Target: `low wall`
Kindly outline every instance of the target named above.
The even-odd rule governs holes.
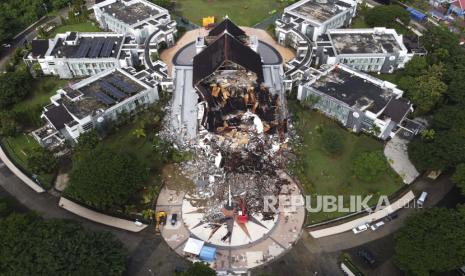
[[[370,223],[379,220],[383,218],[389,214],[395,212],[399,209],[406,205],[411,201],[415,199],[415,194],[411,191],[409,191],[399,199],[395,202],[381,210],[357,219],[335,226],[309,232],[312,237],[316,238],[320,238],[333,235],[339,234],[344,232],[349,231],[356,227],[365,223]]]
[[[148,225],[140,223],[139,225],[136,225],[134,221],[127,220],[106,215],[92,210],[84,207],[74,202],[63,197],[61,197],[59,201],[59,206],[64,209],[79,216],[98,223],[117,228],[133,232],[139,232],[145,229]]]
[[[39,185],[31,179],[24,173],[19,169],[16,166],[9,158],[8,156],[0,145],[0,158],[9,169],[22,181],[37,193],[41,193],[45,192],[45,189],[44,189]]]

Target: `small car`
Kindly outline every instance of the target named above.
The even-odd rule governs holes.
[[[11,44],[10,44],[4,43],[6,44],[2,44],[2,47],[6,48],[10,48],[11,46]]]
[[[428,193],[424,191],[423,191],[420,196],[417,200],[417,206],[420,208],[422,208],[425,202],[428,195]]]
[[[375,223],[370,226],[371,230],[375,231],[376,230],[380,227],[384,225],[385,223],[382,221],[378,221],[380,222]]]
[[[171,217],[171,225],[175,226],[173,225],[175,225],[177,221],[177,216],[179,216],[175,213],[173,213]]]
[[[367,264],[372,265],[376,262],[376,261],[373,254],[369,251],[365,249],[362,249],[357,252],[357,255],[363,259]]]
[[[396,213],[390,213],[392,214],[388,214],[385,218],[385,222],[386,221],[388,222],[393,220],[397,218],[398,218],[398,214]]]
[[[365,223],[365,224],[360,225],[352,229],[353,233],[356,234],[363,232],[367,230],[368,230],[369,224]]]

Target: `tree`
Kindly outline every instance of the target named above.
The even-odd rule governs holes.
[[[410,274],[417,275],[428,275],[435,272],[443,272],[451,270],[461,266],[465,261],[465,229],[463,226],[465,223],[465,213],[462,206],[459,211],[442,208],[432,208],[416,214],[408,218],[404,226],[395,237],[395,255],[394,259],[399,268]]]
[[[344,148],[343,138],[338,130],[330,128],[328,129],[324,129],[321,136],[321,142],[324,150],[331,155],[339,155],[343,152]]]
[[[420,39],[421,45],[427,49],[431,54],[437,49],[442,48],[447,50],[450,56],[454,52],[456,47],[457,48],[459,44],[459,39],[457,35],[447,29],[443,27],[433,27],[428,29]]]
[[[77,154],[80,155],[88,152],[95,149],[99,144],[100,142],[100,138],[98,134],[95,130],[91,130],[80,135],[78,139],[78,143],[76,145],[74,149]]]
[[[215,270],[214,270],[207,264],[203,262],[194,262],[196,263],[192,263],[186,271],[179,274],[179,276],[215,276],[216,274]]]
[[[415,83],[417,84],[414,88],[407,92],[407,96],[411,99],[415,106],[417,114],[425,114],[431,111],[435,107],[436,107],[443,97],[443,95],[447,89],[447,85],[441,81],[441,79],[443,72],[443,66],[439,65],[432,65],[429,69],[427,74],[422,75],[415,78]]]
[[[398,28],[399,26],[395,19],[398,19],[407,26],[411,18],[410,17],[409,12],[402,7],[397,5],[391,5],[387,6],[382,5],[376,6],[370,10],[366,12],[365,19],[366,23],[371,27],[377,27],[384,26],[392,28]]]
[[[24,68],[14,72],[8,72],[4,74],[0,75],[0,108],[5,108],[10,107],[14,104],[25,98],[29,94],[31,90],[31,83],[32,77],[29,72]]]
[[[38,174],[49,174],[54,172],[57,168],[58,162],[54,155],[49,151],[41,147],[36,147],[30,152],[27,158],[27,163],[32,172]]]
[[[461,103],[465,104],[465,67],[464,69],[458,70],[454,70],[452,73],[452,79],[449,84],[448,87],[447,93],[446,93],[449,99],[456,103]]]
[[[14,136],[17,134],[18,124],[15,117],[16,116],[13,112],[9,111],[4,111],[0,112],[0,136]]]
[[[123,275],[125,268],[125,251],[122,244],[118,241],[108,232],[92,232],[84,230],[80,225],[72,221],[60,220],[44,220],[32,213],[22,214],[14,213],[0,220],[0,243],[3,247],[0,251],[0,270],[3,275]]]
[[[405,69],[404,70],[405,74],[409,76],[416,77],[420,76],[426,73],[428,68],[428,64],[425,57],[415,56],[405,65]]]
[[[79,158],[74,160],[69,185],[65,191],[65,194],[73,198],[100,209],[105,209],[124,206],[133,194],[140,190],[146,182],[148,175],[145,165],[138,160],[134,155],[126,153],[117,152],[99,145],[95,150],[91,151]]]
[[[362,152],[358,154],[355,158],[353,162],[352,169],[355,176],[361,180],[367,182],[372,182],[380,179],[383,174],[389,169],[389,167],[382,151],[372,151],[370,152]]]
[[[464,194],[465,196],[465,163],[462,163],[457,166],[453,175],[452,178],[453,183],[456,184],[461,190],[463,195]]]

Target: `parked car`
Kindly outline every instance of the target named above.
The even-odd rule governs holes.
[[[377,230],[377,229],[385,224],[383,221],[379,221],[376,223],[372,224],[370,228],[374,231]]]
[[[460,275],[461,275],[465,276],[465,265],[463,266],[457,270],[459,274]]]
[[[397,218],[398,218],[398,213],[390,213],[392,214],[388,214],[385,218],[385,222],[386,221],[388,222],[393,220]]]
[[[356,234],[363,232],[367,230],[368,230],[369,224],[365,223],[365,224],[360,225],[352,229],[353,233]]]
[[[362,249],[357,252],[357,255],[363,259],[367,264],[372,265],[376,262],[374,255],[369,251],[365,249]]]
[[[423,191],[420,196],[417,200],[417,204],[419,208],[422,208],[425,202],[428,195],[428,193],[424,191]]]
[[[171,217],[171,225],[175,226],[174,225],[176,224],[177,220],[177,214],[175,213],[173,213]]]
[[[6,48],[10,48],[11,46],[11,44],[10,44],[4,43],[6,44],[2,44],[2,47]]]

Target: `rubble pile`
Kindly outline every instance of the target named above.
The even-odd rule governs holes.
[[[274,219],[274,213],[264,213],[264,196],[279,196],[283,191],[282,187],[290,183],[287,180],[280,178],[277,172],[286,167],[289,158],[287,119],[281,114],[287,114],[284,105],[278,94],[273,94],[265,86],[256,84],[257,78],[255,74],[245,70],[219,70],[195,87],[200,97],[198,120],[199,118],[198,134],[195,140],[183,140],[178,138],[183,134],[183,130],[170,128],[170,121],[165,122],[166,129],[160,133],[161,137],[170,141],[175,141],[177,147],[193,152],[194,159],[181,164],[181,172],[196,184],[196,191],[186,196],[192,205],[204,214],[203,223],[209,223],[213,229],[224,223],[231,224],[231,218],[245,212],[250,217],[260,217],[264,220]],[[174,117],[167,115],[167,120]]]
[[[278,94],[273,94],[263,85],[258,85],[256,74],[243,70],[224,70],[216,73],[197,85],[197,90],[200,97],[204,104],[201,125],[210,132],[220,132],[229,131],[238,127],[244,115],[250,112],[256,115],[260,120],[262,126],[259,132],[274,133],[278,131],[285,132],[286,120],[280,117],[279,113],[281,105]]]

